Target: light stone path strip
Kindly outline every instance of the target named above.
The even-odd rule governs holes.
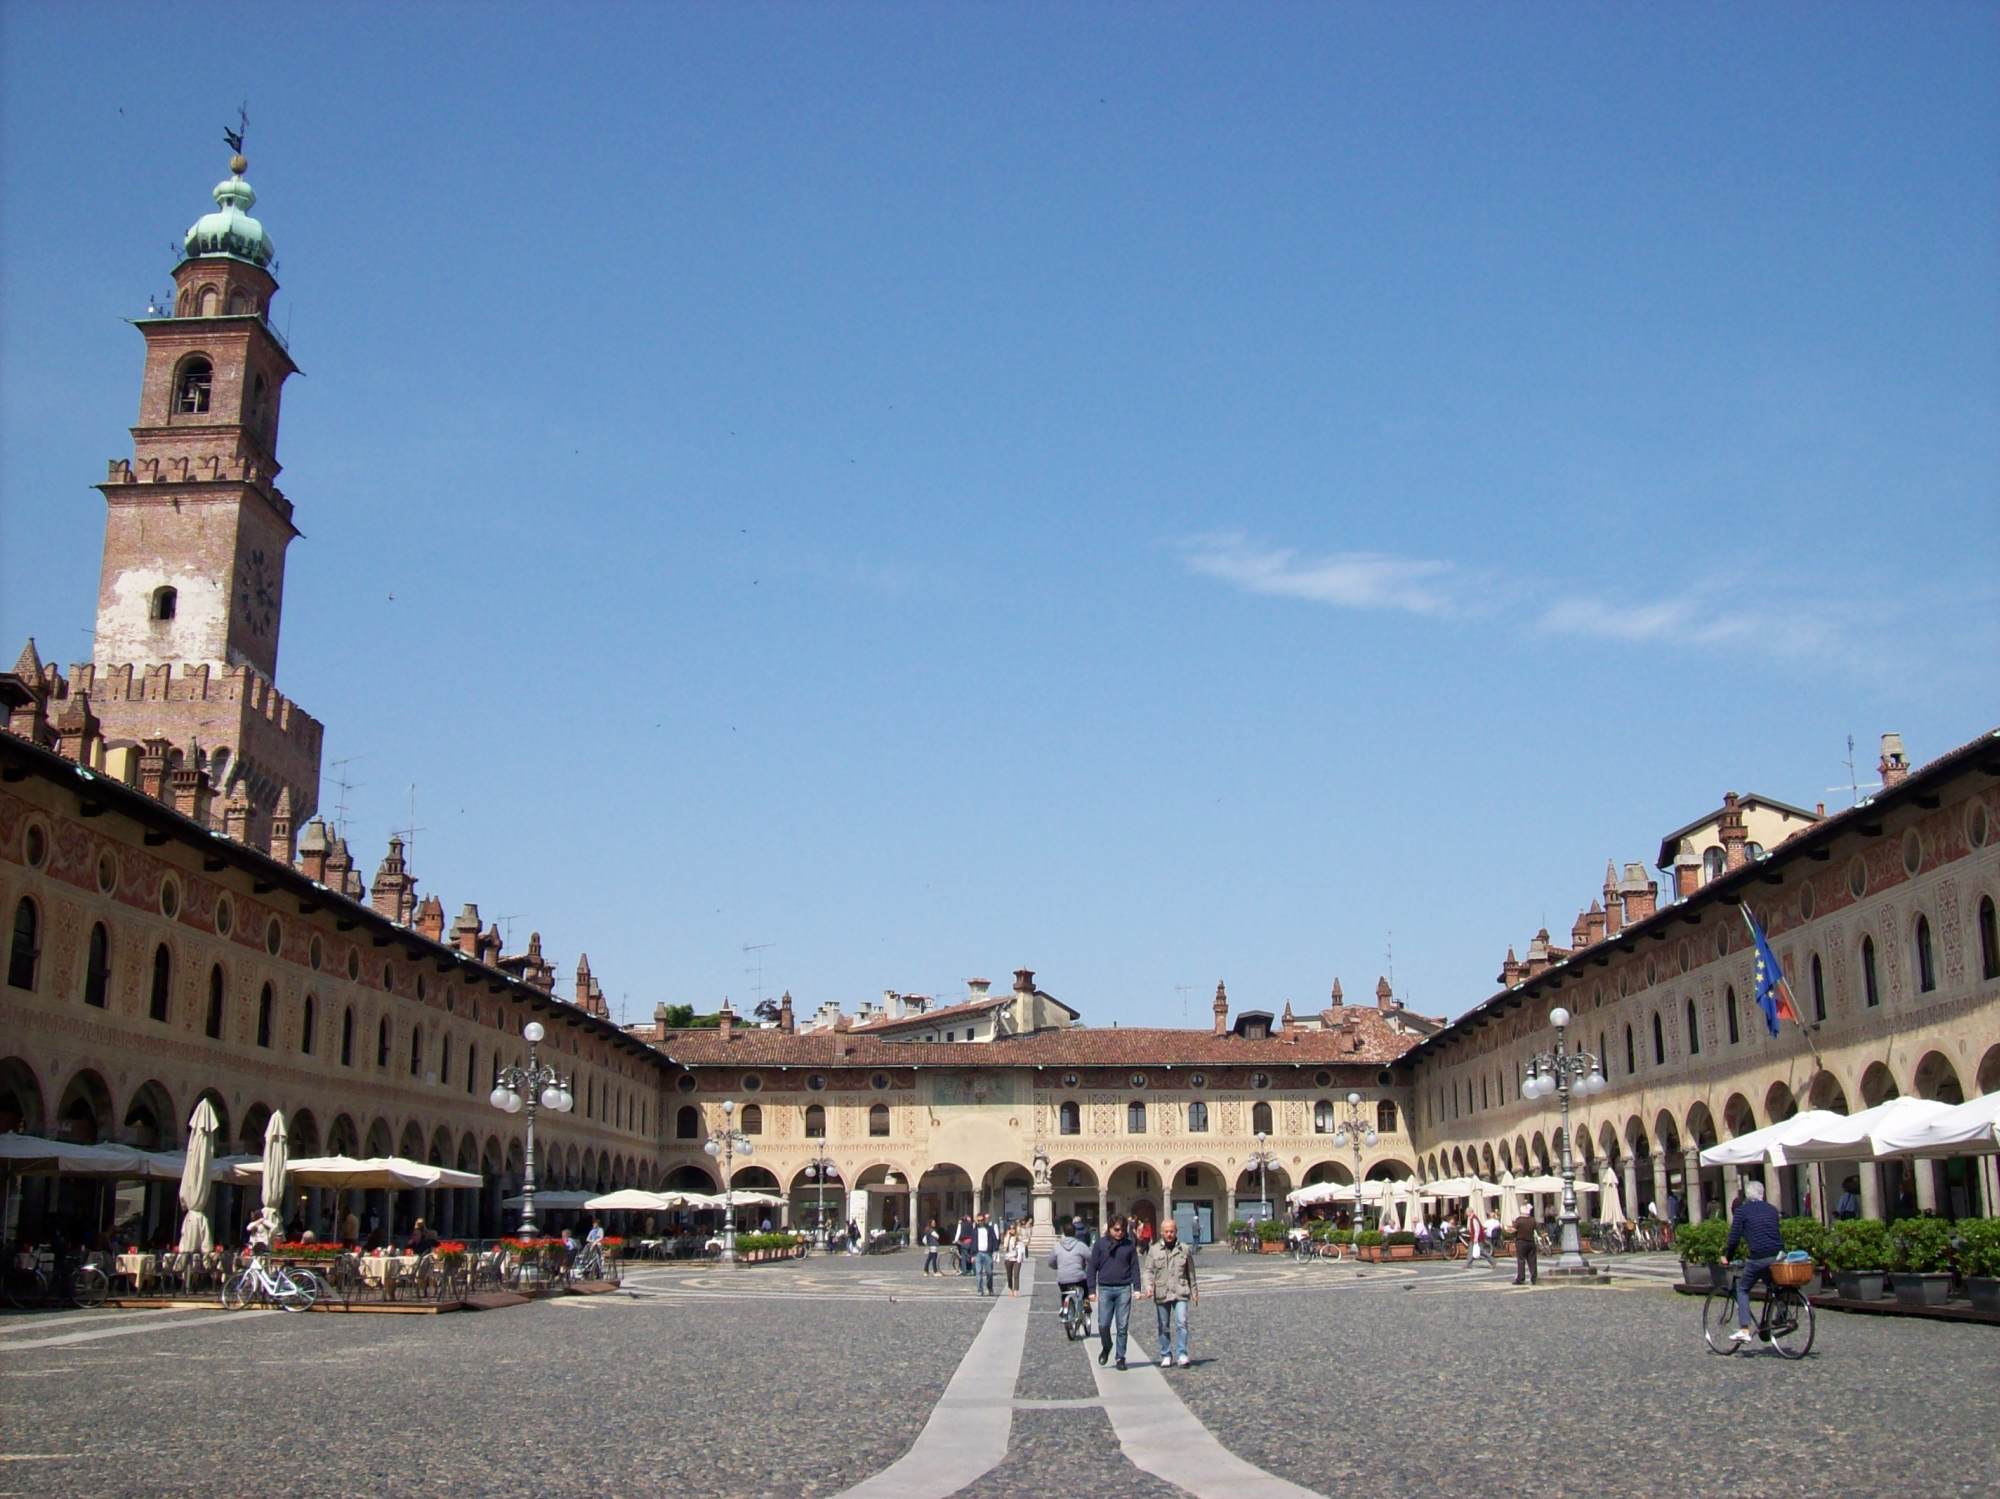
[[[1024,1354],[1035,1264],[1032,1257],[1023,1265],[1021,1297],[999,1296],[911,1449],[893,1464],[846,1491],[839,1499],[943,1499],[979,1479],[1005,1460],[1012,1432],[1013,1395]]]
[[[1124,1373],[1096,1363],[1095,1339],[1083,1343],[1102,1403],[1125,1456],[1138,1468],[1201,1499],[1318,1499],[1314,1492],[1264,1471],[1229,1452],[1187,1408],[1158,1367],[1142,1357]],[[1135,1356],[1148,1341],[1135,1331],[1131,1351]]]
[[[7,1341],[0,1345],[0,1352],[12,1352],[25,1349],[64,1346],[135,1335],[166,1333],[193,1327],[208,1328],[248,1318],[285,1315],[275,1309],[257,1309],[234,1312],[198,1313],[186,1319],[167,1322],[154,1321],[70,1332],[42,1338]]]

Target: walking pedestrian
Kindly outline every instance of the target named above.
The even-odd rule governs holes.
[[[1159,1238],[1144,1257],[1140,1298],[1154,1301],[1160,1354],[1160,1368],[1190,1365],[1188,1346],[1188,1323],[1190,1307],[1199,1299],[1191,1248],[1178,1242],[1177,1222],[1169,1218],[1161,1223]]]
[[[1007,1229],[1002,1252],[1006,1278],[1010,1296],[1018,1296],[1022,1267],[1025,1258],[1027,1233],[1024,1225],[1016,1221]]]
[[[972,1247],[976,1272],[975,1294],[989,1297],[994,1295],[994,1261],[1002,1246],[1002,1237],[998,1227],[990,1222],[986,1213],[982,1212],[977,1215],[974,1227]]]
[[[1513,1225],[1516,1266],[1516,1284],[1538,1284],[1538,1254],[1535,1234],[1536,1222],[1531,1210],[1525,1205]]]
[[[1104,1365],[1112,1359],[1115,1339],[1116,1367],[1121,1371],[1126,1368],[1126,1352],[1132,1296],[1139,1274],[1136,1246],[1130,1242],[1123,1220],[1113,1219],[1106,1234],[1092,1245],[1087,1278],[1088,1289],[1096,1300],[1100,1344],[1099,1365]]]
[[[926,1276],[941,1275],[938,1266],[939,1247],[941,1240],[936,1219],[931,1219],[923,1237],[926,1254],[922,1273]]]
[[[973,1274],[974,1261],[972,1244],[974,1235],[974,1224],[970,1215],[961,1215],[954,1236],[954,1242],[958,1253],[959,1275],[966,1276]]]

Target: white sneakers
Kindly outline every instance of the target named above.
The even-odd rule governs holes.
[[[1753,1340],[1754,1335],[1751,1329],[1739,1327],[1731,1336],[1731,1341],[1737,1343],[1748,1343]]]
[[[1163,1368],[1168,1368],[1173,1366],[1173,1358],[1169,1355],[1163,1355],[1159,1361],[1159,1366]]]
[[[1189,1366],[1191,1361],[1189,1355],[1183,1354],[1177,1360],[1179,1366],[1184,1367]]]

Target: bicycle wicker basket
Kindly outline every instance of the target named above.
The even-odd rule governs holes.
[[[1816,1267],[1811,1260],[1780,1260],[1770,1265],[1770,1276],[1775,1285],[1787,1287],[1799,1287],[1808,1284],[1816,1274]]]

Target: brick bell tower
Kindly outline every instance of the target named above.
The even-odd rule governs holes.
[[[273,242],[248,211],[257,202],[239,153],[230,160],[230,177],[212,190],[216,207],[187,230],[171,308],[133,321],[145,340],[145,364],[131,459],[112,459],[104,485],[107,515],[92,664],[74,668],[69,694],[87,693],[104,731],[108,768],[124,773],[149,741],[168,740],[176,766],[208,775],[217,829],[230,802],[247,840],[262,845],[283,792],[299,826],[316,811],[323,727],[275,690],[287,551],[296,536],[292,506],[276,485],[281,388],[297,368],[271,323]]]

